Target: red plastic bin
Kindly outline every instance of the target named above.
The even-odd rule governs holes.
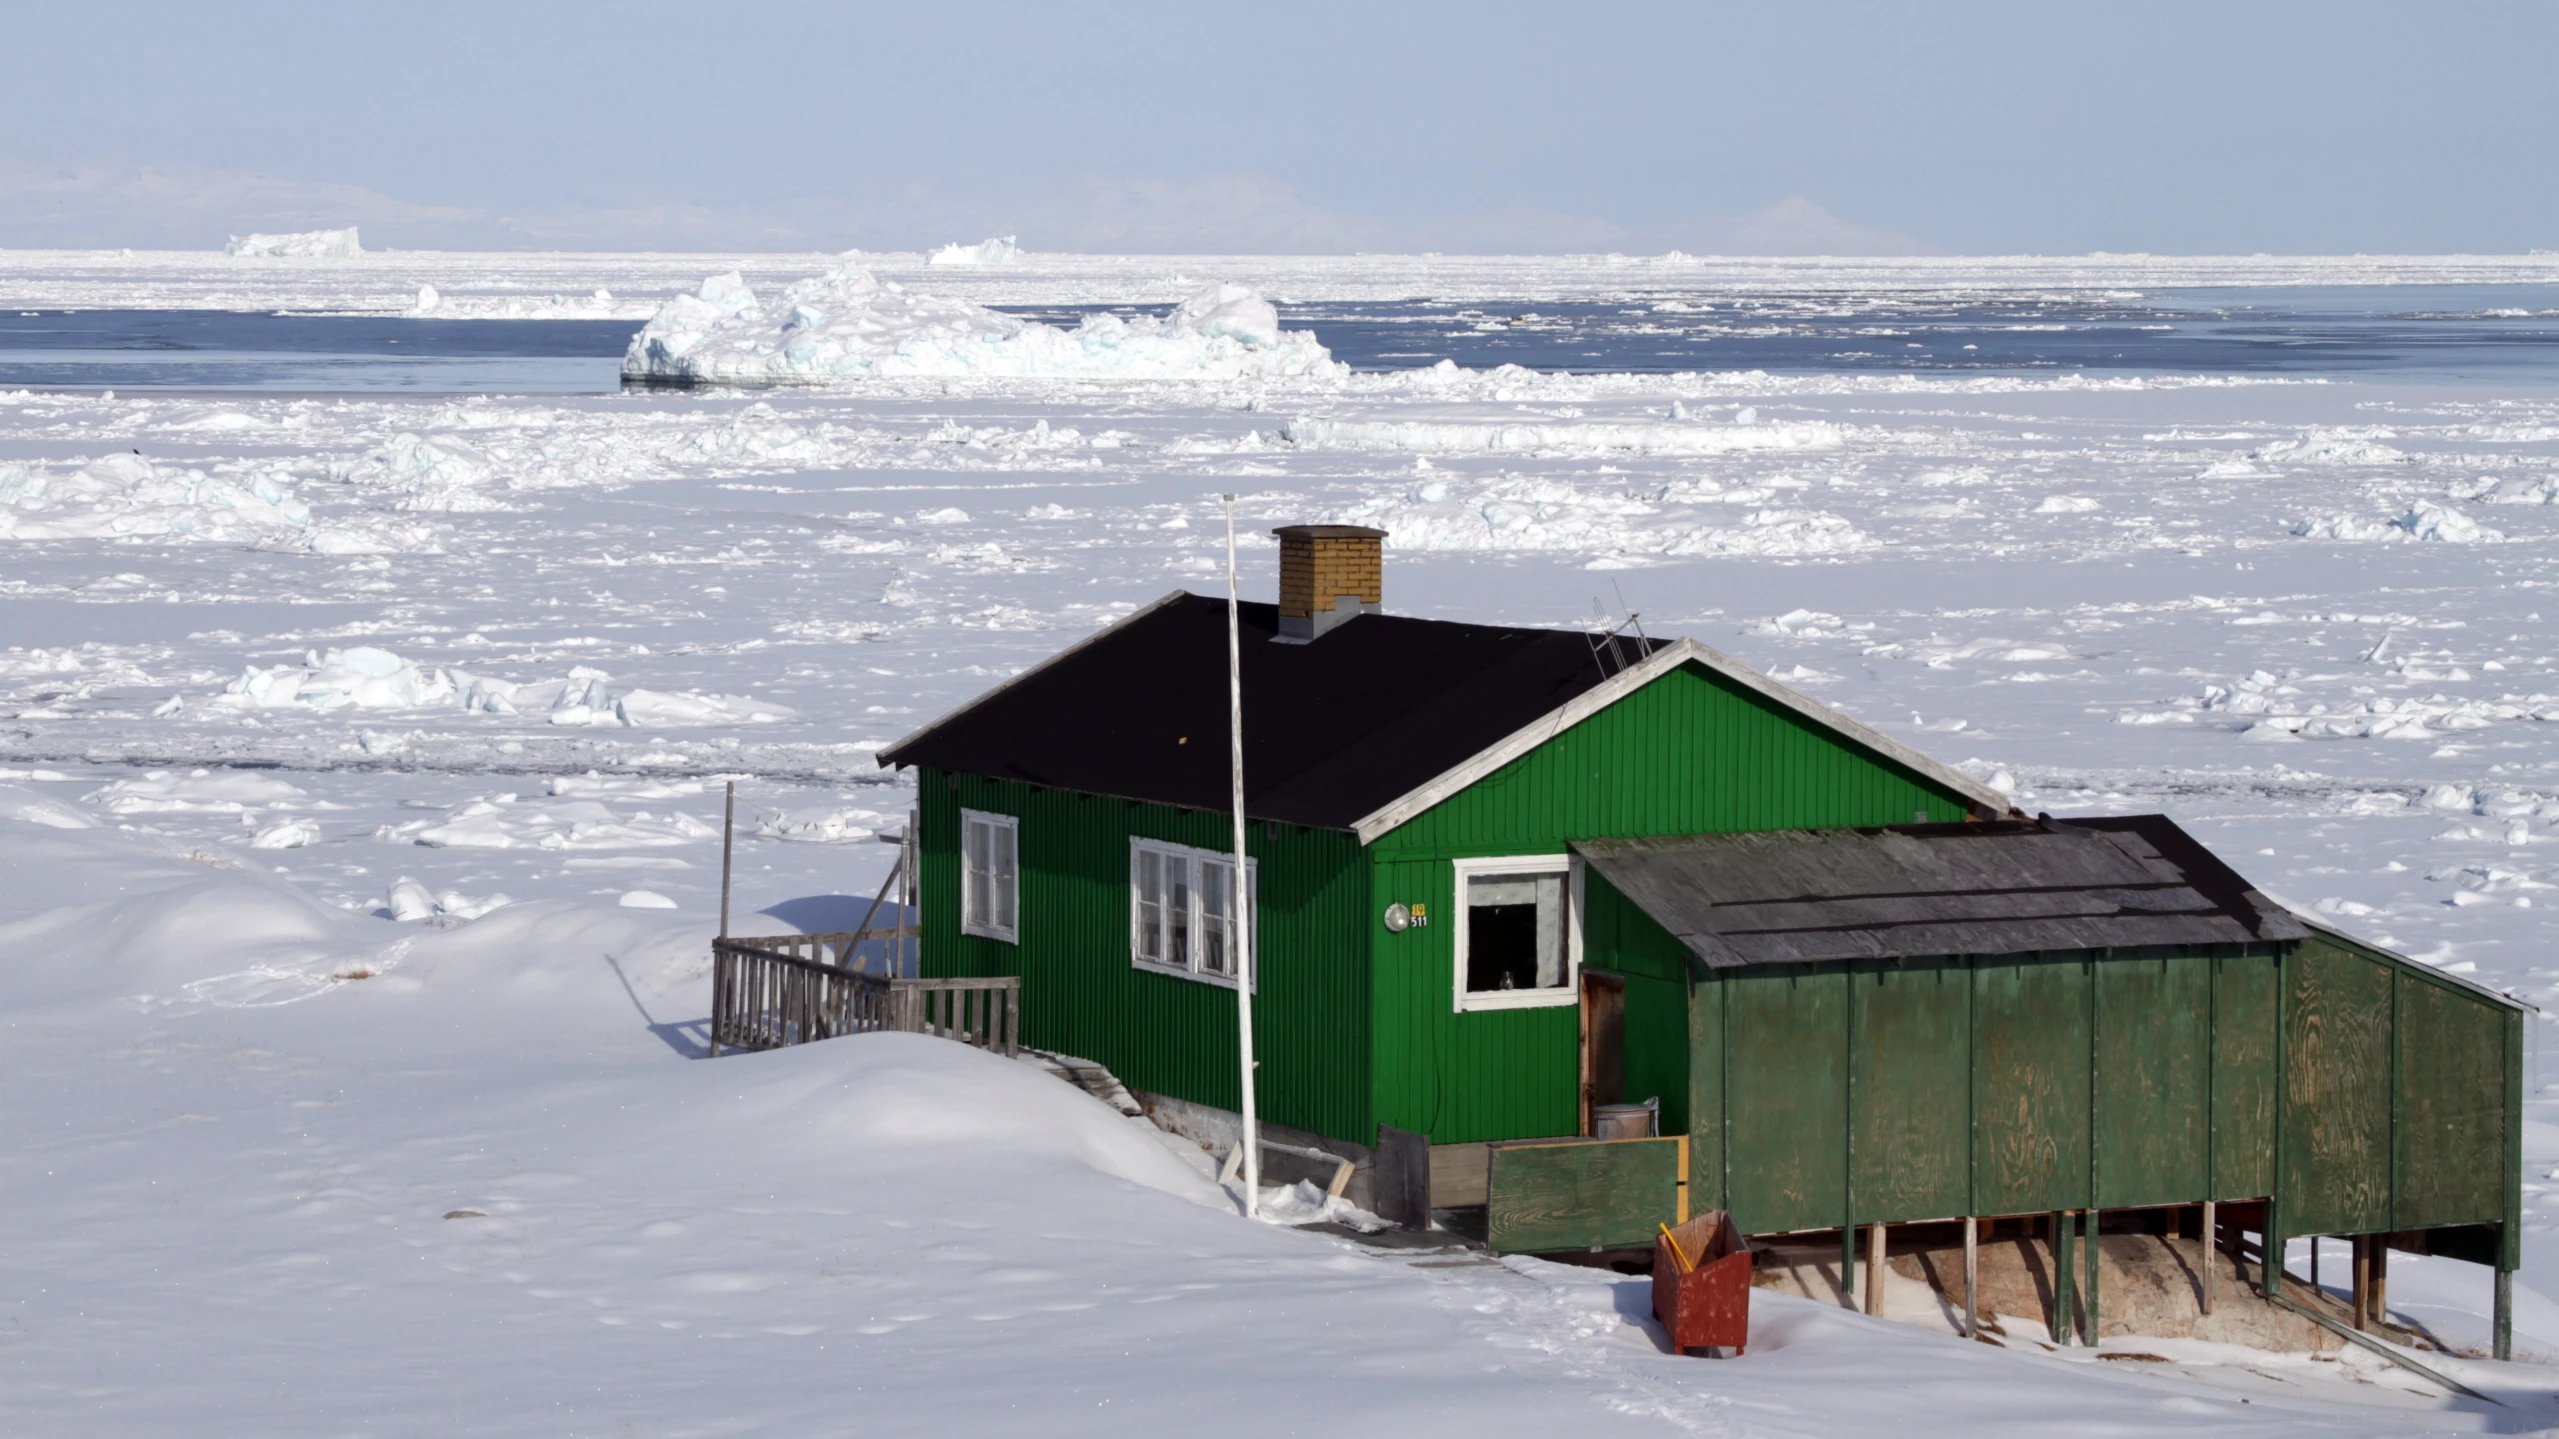
[[[1729,1347],[1737,1357],[1746,1349],[1752,1266],[1751,1251],[1726,1211],[1709,1211],[1671,1229],[1670,1233],[1695,1267],[1684,1272],[1667,1239],[1655,1235],[1653,1269],[1653,1311],[1668,1332],[1673,1350],[1684,1353],[1692,1349]]]

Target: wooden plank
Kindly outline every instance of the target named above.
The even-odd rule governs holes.
[[[1488,1150],[1487,1243],[1500,1253],[1564,1252],[1648,1245],[1660,1225],[1677,1217],[1682,1148],[1677,1139],[1495,1143]]]
[[[2289,1233],[2342,1234],[2389,1228],[2389,1111],[2391,966],[2314,938],[2295,951],[2287,965],[2283,1035],[2283,1228]]]
[[[2096,1057],[2099,1207],[2149,1207],[2192,1202],[2207,1195],[2209,1024],[2213,959],[2208,955],[2116,956],[2096,966]]]
[[[2088,964],[2079,957],[2021,956],[1977,963],[1974,969],[1974,1211],[1993,1214],[2050,1213],[2083,1205],[2088,1179],[2089,1048],[2087,1029]]]
[[[1428,1157],[1428,1178],[1429,1208],[1456,1208],[1484,1205],[1487,1201],[1489,1154],[1490,1144],[1484,1142],[1430,1146]]]
[[[1728,1205],[1743,1233],[1767,1233],[1838,1226],[1845,1221],[1847,1121],[1846,1054],[1848,974],[1841,966],[1797,966],[1725,978],[1729,1059],[1725,1070]]]
[[[1856,990],[1854,1050],[1853,1219],[1888,1223],[1949,1218],[1967,1211],[1969,1148],[1967,1117],[1970,1082],[1970,969],[1960,961],[1866,961],[1851,967]]]

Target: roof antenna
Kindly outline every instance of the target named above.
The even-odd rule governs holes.
[[[1652,647],[1641,626],[1639,614],[1628,609],[1625,620],[1613,621],[1599,597],[1593,596],[1593,607],[1596,630],[1588,637],[1595,663],[1605,678],[1624,673],[1632,664],[1623,647],[1623,634],[1630,626],[1635,632],[1635,659],[1640,660],[1651,652]],[[1625,603],[1622,591],[1612,579],[1622,611]]]

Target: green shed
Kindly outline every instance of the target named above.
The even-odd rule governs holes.
[[[1282,530],[1282,604],[1239,606],[1248,832],[1246,874],[1233,874],[1225,602],[1175,592],[883,751],[917,773],[921,964],[927,976],[1018,976],[1024,1043],[1104,1063],[1175,1128],[1230,1142],[1239,1101],[1234,995],[1238,917],[1255,925],[1257,1108],[1282,1141],[1354,1160],[1361,1199],[1392,1218],[1486,1200],[1487,1144],[1591,1134],[1597,1105],[1654,1099],[1663,1133],[1687,1135],[1686,1198],[1761,1235],[1964,1218],[2250,1203],[2274,1254],[2283,1235],[2364,1234],[2495,1264],[2502,1302],[2519,1243],[2522,1008],[2511,999],[2301,920],[2257,893],[2163,816],[2028,821],[2001,794],[1700,644],[1411,619],[1379,613],[1378,532],[1327,526]]]

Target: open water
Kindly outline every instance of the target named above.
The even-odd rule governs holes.
[[[1284,326],[1312,330],[1337,358],[1365,372],[1427,367],[1444,360],[1472,369],[1512,364],[1542,371],[1668,373],[1681,371],[2314,374],[2432,382],[2541,384],[2559,381],[2559,286],[2393,286],[2018,294],[1643,296],[1604,302],[1313,302],[1282,305]],[[619,387],[618,362],[636,325],[628,321],[452,320],[189,311],[49,311],[0,314],[0,387],[330,393],[606,393]],[[1097,308],[1142,314],[1141,307],[1012,307],[1013,313],[1069,326]]]

